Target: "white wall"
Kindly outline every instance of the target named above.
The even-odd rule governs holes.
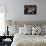
[[[23,21],[46,21],[46,0],[0,0],[0,4],[6,4],[7,6],[7,10],[8,14],[7,14],[6,18],[10,20]],[[26,15],[28,16],[24,15],[24,5],[34,5],[32,4],[37,5],[37,14],[35,15],[28,15],[30,16]]]

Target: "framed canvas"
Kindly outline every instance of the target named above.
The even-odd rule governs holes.
[[[37,13],[37,9],[36,5],[24,5],[24,14],[28,15],[32,15]]]

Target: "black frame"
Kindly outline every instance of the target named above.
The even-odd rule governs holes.
[[[29,15],[33,15],[37,13],[37,9],[36,5],[24,5],[24,14]]]

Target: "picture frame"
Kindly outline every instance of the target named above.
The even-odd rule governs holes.
[[[24,14],[27,15],[35,15],[37,12],[37,6],[35,5],[24,5]]]

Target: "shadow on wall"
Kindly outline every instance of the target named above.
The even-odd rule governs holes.
[[[6,20],[6,26],[24,26],[24,24],[31,25],[35,24],[38,25],[46,25],[46,21],[20,21],[10,20]]]

